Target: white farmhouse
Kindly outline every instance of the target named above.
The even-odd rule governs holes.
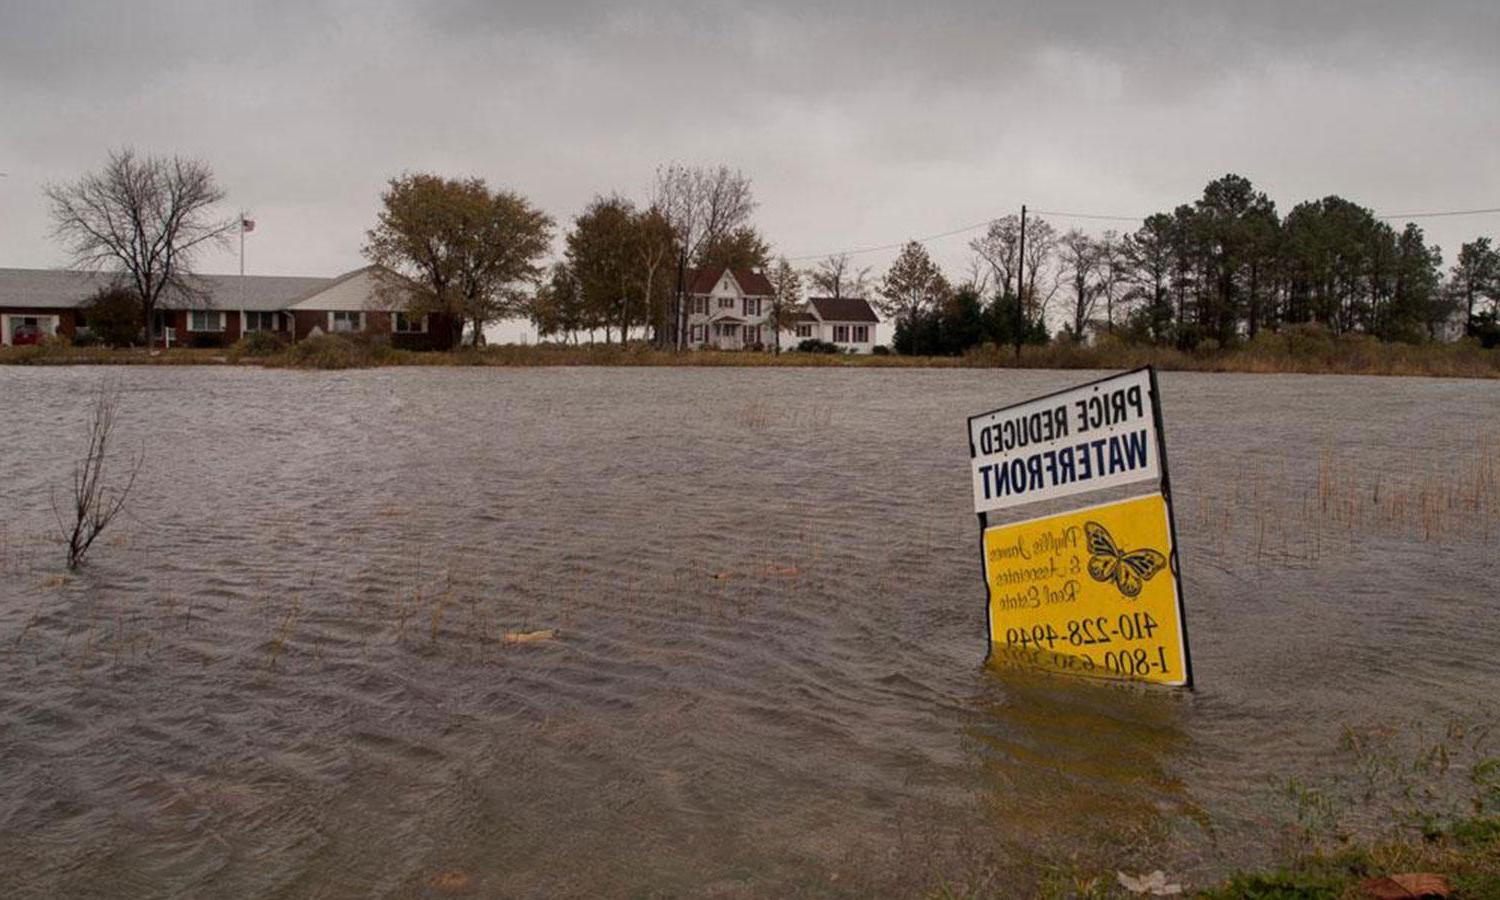
[[[803,311],[794,318],[791,335],[783,341],[784,346],[795,347],[803,340],[814,339],[833,344],[843,350],[856,353],[872,353],[875,345],[875,334],[878,317],[868,302],[862,298],[836,297],[815,297],[808,300]]]
[[[767,348],[774,339],[770,322],[774,287],[760,270],[718,268],[694,270],[688,274],[688,343],[691,348],[733,350]]]

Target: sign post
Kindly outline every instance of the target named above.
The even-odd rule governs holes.
[[[1095,677],[1138,680],[1191,688],[1192,672],[1183,606],[1176,534],[1156,375],[1147,367],[969,418],[973,498],[980,525],[986,589],[990,657]],[[1153,481],[1155,491],[1050,515],[992,524],[991,515],[1016,507]]]

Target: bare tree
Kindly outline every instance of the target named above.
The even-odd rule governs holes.
[[[850,297],[864,297],[870,287],[869,275],[871,270],[868,266],[855,269],[848,253],[829,256],[818,263],[816,268],[808,273],[808,277],[814,290],[818,291],[818,296],[826,296],[835,298]]]
[[[1078,229],[1070,229],[1059,241],[1061,265],[1073,290],[1072,318],[1071,331],[1074,340],[1082,340],[1086,326],[1101,292],[1098,276],[1100,264],[1100,248],[1098,244]]]
[[[1002,297],[1014,296],[1018,271],[1020,227],[1019,217],[1012,215],[992,221],[984,235],[972,240],[969,245],[978,257],[988,264],[994,275],[997,291]]]
[[[983,257],[977,254],[969,259],[962,281],[956,286],[969,289],[978,297],[982,297],[988,289],[991,273],[987,264]]]
[[[175,157],[138,157],[133,149],[112,150],[104,167],[72,183],[46,186],[56,237],[68,247],[74,267],[113,270],[134,290],[141,304],[149,348],[155,341],[154,314],[162,297],[169,291],[183,299],[206,300],[193,275],[193,260],[204,247],[224,243],[237,221],[213,216],[212,209],[226,197],[206,162]]]
[[[1118,233],[1107,229],[1095,243],[1098,254],[1097,271],[1099,291],[1105,302],[1107,330],[1113,334],[1115,322],[1115,304],[1117,299],[1124,300],[1130,296],[1126,290],[1129,275],[1121,241]]]
[[[1056,231],[1051,224],[1040,218],[1029,218],[1026,225],[1025,260],[1022,268],[1019,216],[1010,215],[991,222],[985,234],[971,241],[969,246],[992,269],[997,293],[1002,297],[1022,296],[1028,321],[1041,321],[1061,284],[1061,271],[1052,265],[1058,242]]]
[[[665,218],[675,238],[678,254],[677,288],[670,331],[676,350],[684,347],[687,310],[685,299],[687,268],[702,249],[748,221],[756,205],[752,197],[750,180],[741,173],[722,165],[714,169],[672,163],[658,169],[652,204]]]
[[[72,487],[67,519],[53,492],[52,506],[62,538],[67,543],[68,569],[78,568],[94,541],[123,509],[144,460],[144,449],[136,458],[124,479],[123,486],[112,484],[108,476],[111,465],[110,447],[121,394],[118,386],[103,384],[96,391],[89,428],[87,450],[84,457],[74,464]]]

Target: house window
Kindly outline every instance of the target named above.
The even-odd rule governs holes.
[[[353,333],[363,330],[363,313],[356,311],[330,311],[329,331],[333,333]]]
[[[744,328],[744,341],[746,345],[754,345],[760,343],[760,326],[754,326],[746,325]]]
[[[836,325],[834,328],[834,343],[845,343],[849,342],[850,325]]]
[[[428,316],[412,317],[403,312],[394,313],[393,322],[393,329],[394,333],[413,334],[427,333],[428,325]]]
[[[220,332],[224,330],[224,316],[222,311],[213,311],[191,310],[189,314],[189,321],[188,330],[198,332]]]
[[[857,343],[866,343],[870,341],[869,332],[869,326],[865,325],[853,326],[853,341]]]
[[[718,306],[721,309],[727,309],[731,310],[735,307],[734,299],[731,295],[727,297],[722,297],[719,299]]]
[[[743,314],[748,317],[760,315],[760,308],[761,301],[757,298],[752,299],[747,297],[743,302]]]
[[[276,313],[263,311],[247,311],[242,314],[244,318],[244,332],[261,331],[277,331]]]
[[[696,314],[708,315],[708,298],[700,296],[692,299],[692,312]]]
[[[811,338],[813,335],[813,326],[810,324],[798,324],[796,327],[796,336],[799,338]]]
[[[57,317],[49,316],[7,316],[7,341],[16,344],[26,344],[35,343],[45,336],[57,334]]]
[[[696,343],[700,343],[704,341],[705,333],[705,326],[701,324],[696,324],[692,326],[692,341]]]

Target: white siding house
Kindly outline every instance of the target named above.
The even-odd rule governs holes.
[[[802,340],[813,339],[833,344],[843,350],[856,353],[870,353],[874,351],[878,317],[868,302],[862,298],[841,298],[815,297],[808,300],[803,311],[797,314],[793,322],[791,331],[783,336],[783,347],[795,348]]]
[[[770,322],[774,289],[764,274],[757,270],[720,268],[696,270],[690,274],[688,294],[687,343],[691,348],[733,350],[769,348],[775,339]]]

